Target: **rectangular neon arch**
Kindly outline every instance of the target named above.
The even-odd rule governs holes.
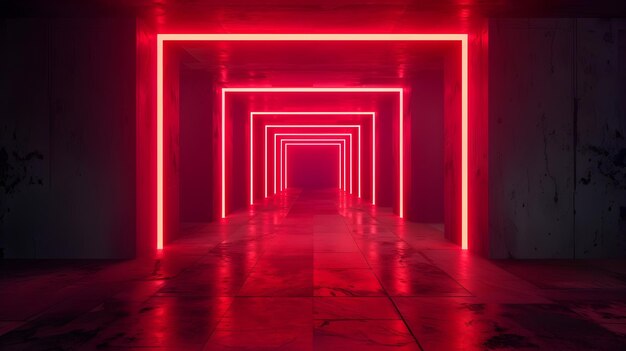
[[[314,145],[318,144],[322,145],[329,142],[335,142],[340,144],[340,152],[343,152],[343,157],[340,157],[340,174],[344,175],[341,179],[343,182],[343,187],[341,181],[338,187],[346,192],[347,167],[346,165],[347,161],[347,152],[346,139],[324,139],[302,138],[288,138],[280,140],[280,167],[279,167],[281,175],[281,191],[287,188],[286,176],[286,171],[287,167],[286,158],[286,150],[285,153],[285,158],[284,169],[283,166],[283,146],[289,145],[297,144]],[[283,174],[285,174],[284,181],[283,183]],[[343,159],[343,167],[342,164],[341,159]]]
[[[285,165],[284,169],[285,179],[285,190],[287,187],[287,172],[288,146],[311,146],[315,145],[315,146],[319,145],[324,146],[338,146],[339,171],[338,176],[339,189],[341,189],[342,175],[341,168],[342,159],[341,154],[341,143],[285,143]],[[345,168],[345,157],[344,159],[344,170]],[[345,172],[344,174],[344,184],[345,182]],[[345,146],[344,151],[345,153]]]
[[[399,157],[399,188],[398,192],[399,206],[399,217],[404,218],[404,176],[403,129],[404,112],[403,109],[403,88],[392,87],[388,88],[349,88],[341,87],[327,88],[305,87],[287,87],[275,88],[271,87],[267,88],[259,87],[243,87],[239,88],[222,88],[221,101],[221,111],[222,135],[225,135],[226,97],[227,93],[387,93],[398,94],[398,103],[399,109],[398,113],[399,125]],[[225,159],[225,140],[221,137],[222,147],[222,194],[221,198],[222,202],[222,219],[226,216],[225,210],[226,198]]]
[[[156,222],[157,249],[163,249],[164,192],[163,155],[164,146],[163,141],[163,45],[165,41],[290,41],[310,42],[331,41],[413,41],[417,42],[442,41],[460,42],[461,46],[461,225],[462,249],[468,249],[468,56],[468,34],[463,34],[157,34],[156,63],[156,87],[157,91],[156,102],[156,180],[157,185],[156,194]],[[403,99],[402,88],[389,88],[399,90],[400,105],[399,172],[400,184],[399,214],[402,219],[404,214],[403,193],[403,138]],[[225,217],[225,141],[223,137],[225,133],[225,89],[234,89],[225,87],[222,92],[221,156],[222,168],[221,172],[222,180],[222,217]],[[293,91],[311,92],[318,88],[264,88],[268,89],[285,89]],[[347,88],[319,88],[326,89],[330,92],[340,92]],[[357,91],[366,91],[373,88],[351,88]]]
[[[266,148],[267,146],[267,136],[269,128],[357,128],[358,150],[358,163],[359,181],[360,183],[361,157],[361,125],[338,125],[316,124],[282,124],[278,125],[265,125],[264,137],[265,143]],[[277,154],[276,149],[276,135],[281,134],[279,133],[274,135],[274,165],[276,165],[276,158]],[[277,181],[276,174],[274,171],[274,195],[277,191]],[[265,161],[266,177],[267,182],[267,158]],[[306,133],[304,134],[315,135],[315,133]],[[291,134],[299,134],[297,133],[288,133]],[[266,149],[266,157],[268,153]]]
[[[345,135],[350,137],[350,153],[352,158],[352,133],[297,133],[274,133],[274,145],[276,144],[276,137],[286,135],[297,135],[320,136]],[[268,129],[266,125],[264,136],[264,175],[265,197],[268,197],[268,158],[267,160],[268,150],[267,137]],[[254,175],[253,168],[253,158],[254,150],[251,146],[250,155],[251,153],[250,170],[250,204],[253,204],[253,179]],[[358,163],[357,167],[358,171],[358,182],[360,182],[361,168],[361,141],[360,126],[358,126]],[[286,128],[297,128],[301,125],[280,125]],[[350,194],[354,193],[353,192],[352,176],[350,182]],[[276,192],[276,180],[274,186],[274,195]],[[253,145],[253,138],[251,136],[250,141],[251,145]],[[352,173],[352,161],[350,164],[351,175]],[[359,198],[360,196],[360,185],[359,183]],[[277,127],[275,124],[270,127]],[[273,158],[276,159],[276,152]],[[251,135],[253,134],[251,127]],[[274,151],[277,149],[274,146]]]
[[[250,112],[250,161],[250,204],[254,203],[253,194],[254,187],[253,182],[254,175],[253,170],[254,145],[253,136],[254,117],[258,115],[298,115],[319,116],[346,115],[365,115],[371,117],[372,129],[372,203],[376,205],[376,179],[375,175],[376,163],[375,143],[376,129],[376,113],[370,111],[366,112],[356,111],[349,112],[343,111],[320,111],[316,112],[304,111],[293,111],[289,112],[281,111],[279,112],[266,111],[262,112]],[[361,198],[361,141],[359,132],[358,159],[358,197]],[[268,187],[267,176],[268,172],[267,165],[267,132],[265,135],[265,171],[264,194],[267,199],[268,196]],[[276,193],[276,185],[273,192]]]
[[[353,169],[352,164],[354,159],[353,150],[353,137],[351,133],[274,133],[274,145],[277,145],[277,138],[281,137],[280,143],[281,159],[282,161],[282,143],[290,141],[345,141],[348,137],[350,161],[349,171],[350,177],[350,194],[353,194]],[[344,142],[344,159],[346,159],[346,147]],[[334,137],[345,137],[342,139],[324,138],[327,137]],[[310,137],[308,138],[293,138],[297,136],[302,137]],[[347,175],[346,167],[344,164],[344,170]],[[290,137],[286,139],[281,139],[286,136]],[[344,191],[347,187],[344,183]],[[275,146],[273,150],[277,150]],[[317,138],[310,138],[312,137],[319,137]],[[268,178],[266,173],[266,179]]]
[[[274,168],[276,168],[277,153],[276,149],[277,141],[277,137],[286,135],[299,136],[349,136],[350,142],[350,154],[352,159],[352,133],[301,133],[293,132],[291,133],[275,133],[273,141],[274,159]],[[289,128],[295,128],[303,126],[306,128],[311,125],[267,125],[265,129],[265,171],[266,169],[265,178],[266,184],[268,179],[267,154],[267,133],[269,128],[276,128],[280,127]],[[361,150],[360,125],[332,125],[332,128],[357,128],[358,136],[357,135],[358,143],[358,164],[357,168],[360,176],[360,170],[361,164],[360,160],[361,154]],[[276,172],[274,172],[274,194],[276,194],[277,188]],[[350,174],[352,174],[352,162],[350,165]],[[350,192],[352,195],[352,181],[350,187],[351,188]]]

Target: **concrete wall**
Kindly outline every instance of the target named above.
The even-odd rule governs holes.
[[[177,47],[166,44],[164,46],[163,69],[163,182],[163,196],[164,208],[163,213],[164,241],[165,245],[180,236],[180,231],[180,115],[180,66],[181,50]]]
[[[113,258],[132,257],[135,252],[135,21],[131,19],[47,20],[10,19],[1,21],[0,45],[3,49],[0,65],[0,194],[0,247],[5,258]]]
[[[626,195],[624,185],[624,123],[624,24],[622,20],[526,19],[500,19],[489,21],[489,181],[490,187],[489,204],[490,256],[496,258],[569,258],[626,256],[623,217]]]
[[[443,175],[444,163],[444,132],[443,71],[439,70],[428,70],[416,76],[411,87],[411,92],[409,106],[411,122],[410,137],[410,148],[406,153],[410,158],[410,189],[407,201],[407,217],[410,221],[436,223],[444,223],[444,179]]]
[[[461,111],[461,60],[460,55],[451,54],[445,56],[444,63],[444,173],[444,213],[445,237],[449,240],[459,245],[462,243],[461,232],[461,182],[458,180],[461,179],[461,125],[460,121]]]
[[[182,222],[208,222],[213,220],[215,211],[213,207],[214,187],[214,176],[219,170],[213,168],[214,157],[218,156],[213,148],[213,115],[214,95],[211,75],[203,71],[198,70],[182,69],[180,77],[180,194],[180,214]]]
[[[13,19],[0,21],[0,43],[4,51],[0,58],[0,254],[6,257],[84,257],[99,258],[132,257],[135,252],[135,236],[154,232],[147,223],[154,223],[153,213],[138,213],[139,227],[135,227],[136,184],[146,208],[153,208],[150,195],[154,186],[149,170],[155,168],[152,151],[139,149],[140,163],[136,163],[136,146],[154,145],[152,83],[153,61],[143,62],[135,71],[137,55],[153,57],[153,37],[139,35],[134,19],[42,20]],[[576,258],[626,256],[626,146],[625,142],[626,100],[626,25],[624,20],[565,19],[492,19],[488,24],[489,94],[488,200],[489,216],[489,256],[499,258]],[[457,101],[458,83],[449,80],[459,75],[444,71],[444,101]],[[139,239],[141,248],[154,246],[152,236]],[[485,231],[470,227],[470,243]],[[394,191],[381,191],[380,205],[392,205],[385,195]],[[177,171],[179,157],[173,154],[169,167]],[[470,171],[470,177],[485,176],[479,169]],[[178,134],[167,135],[169,142],[177,144]],[[445,152],[456,150],[456,145],[444,145]],[[141,86],[136,84],[137,77],[147,78]],[[168,96],[177,101],[176,88]],[[448,169],[443,177],[457,176]],[[174,215],[172,230],[179,224]],[[470,109],[479,105],[472,99]]]
[[[136,45],[136,212],[136,232],[137,240],[136,251],[139,256],[152,256],[156,251],[157,240],[156,235],[156,178],[154,174],[156,167],[156,96],[155,92],[156,80],[156,32],[154,23],[144,20],[137,20]]]
[[[489,25],[487,21],[480,21],[470,33],[469,38],[469,50],[470,54],[468,66],[469,72],[469,128],[470,132],[468,150],[469,164],[468,175],[469,179],[468,220],[468,229],[469,235],[468,246],[470,250],[484,256],[489,256],[489,202],[489,113],[488,109],[489,103],[488,87],[489,75]]]
[[[577,258],[608,257],[626,256],[626,20],[578,19],[576,23],[576,90],[578,103],[577,118],[577,136],[575,162],[576,172],[575,215],[575,254]]]

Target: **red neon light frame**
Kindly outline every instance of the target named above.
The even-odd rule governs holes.
[[[361,126],[356,124],[352,125],[336,124],[309,124],[305,125],[279,124],[270,124],[265,126],[265,143],[267,147],[267,133],[269,128],[340,128],[357,128],[358,149],[359,153],[358,158],[359,163],[357,167],[359,175],[359,181],[360,183],[361,161]],[[276,165],[276,137],[283,134],[296,135],[321,135],[319,136],[336,134],[338,133],[274,133],[274,165]],[[274,173],[274,194],[276,194],[277,186],[276,173]],[[266,149],[265,158],[265,169],[267,170],[267,151]],[[268,178],[268,173],[266,172],[265,178],[266,182]]]
[[[156,63],[156,87],[157,91],[156,102],[156,177],[157,181],[156,198],[156,222],[157,249],[163,249],[164,192],[163,153],[163,49],[164,41],[300,41],[304,42],[339,41],[451,41],[461,43],[461,194],[461,225],[462,249],[468,249],[468,109],[468,60],[469,56],[468,34],[157,34]],[[403,141],[404,137],[402,124],[403,116],[403,94],[400,88],[400,112],[399,169],[400,185],[399,216],[403,218],[403,170]],[[225,217],[225,120],[225,89],[222,93],[221,156],[222,168],[221,172],[222,180],[222,217]],[[292,88],[303,91],[310,91],[317,88]],[[332,90],[341,88],[327,88]]]
[[[312,115],[316,116],[346,115],[365,115],[371,117],[372,129],[372,204],[376,205],[376,175],[375,177],[376,161],[375,143],[376,137],[376,112],[367,112],[355,111],[351,112],[343,111],[320,111],[316,112],[302,111],[293,111],[289,112],[281,111],[269,111],[259,112],[255,111],[250,113],[250,189],[250,204],[254,203],[253,194],[254,187],[253,182],[254,176],[253,167],[254,147],[253,136],[254,116],[261,115]],[[358,171],[358,197],[361,198],[361,135],[359,129],[358,163],[357,167]],[[268,173],[267,160],[267,127],[265,133],[265,171],[264,194],[266,199],[268,196],[268,183],[267,178]],[[276,182],[274,185],[274,195],[276,192]],[[352,189],[350,193],[352,194]]]
[[[283,142],[291,140],[295,140],[302,141],[306,140],[317,141],[328,141],[339,140],[346,141],[345,137],[348,137],[347,141],[349,144],[350,152],[349,150],[350,158],[350,195],[353,191],[353,183],[352,185],[353,177],[353,169],[352,164],[354,159],[353,150],[352,133],[275,133],[274,144],[274,150],[276,150],[275,146],[278,138],[281,138],[280,142],[281,146],[280,150],[281,152],[281,160],[282,158],[282,146]],[[321,138],[297,139],[290,138],[286,139],[281,139],[287,136],[309,136],[313,137],[317,136]],[[320,137],[327,137],[330,136],[344,137],[344,139],[332,139],[322,138]],[[344,143],[343,147],[346,148],[345,143]],[[344,184],[344,191],[346,187]],[[348,173],[347,171],[344,172]]]
[[[361,180],[360,176],[361,166],[361,134],[360,125],[313,125],[309,124],[303,125],[282,124],[278,125],[265,125],[265,143],[266,151],[265,155],[267,158],[267,136],[269,128],[356,128],[358,133],[358,161],[359,183]],[[277,156],[276,147],[277,143],[276,142],[277,136],[284,133],[275,133],[274,136],[274,140],[273,144],[274,148],[274,167],[276,167],[276,160]],[[291,135],[329,135],[329,133],[285,133]],[[277,191],[277,183],[276,172],[274,172],[274,195]],[[265,159],[265,168],[266,170],[265,179],[267,183],[268,176],[267,159]]]
[[[346,139],[328,139],[298,138],[288,138],[286,139],[281,139],[280,142],[280,168],[279,166],[281,177],[281,191],[287,188],[286,181],[286,169],[287,165],[285,160],[284,169],[283,166],[283,146],[288,144],[296,144],[295,141],[299,145],[303,144],[308,145],[317,145],[312,142],[320,143],[322,144],[325,142],[340,142],[340,153],[343,149],[343,155],[340,159],[340,173],[344,176],[339,180],[343,179],[343,187],[341,181],[338,187],[346,192],[347,166],[346,167],[347,159],[347,154]],[[283,171],[285,175],[284,189],[283,186]],[[286,151],[285,152],[285,158],[286,156]]]
[[[341,151],[341,143],[289,143],[285,143],[285,165],[284,169],[285,181],[285,186],[284,190],[288,189],[287,188],[287,168],[288,150],[288,146],[311,146],[315,145],[315,146],[319,145],[324,146],[338,146],[339,170],[339,174],[338,178],[339,188],[341,190],[342,175],[341,166],[342,162]],[[345,185],[345,171],[343,174],[343,181]],[[343,161],[344,165],[344,172],[345,170],[345,155]],[[344,147],[344,155],[345,153],[345,145]],[[282,177],[282,169],[281,171],[281,179]],[[282,167],[282,161],[281,163],[281,169]],[[282,145],[281,150],[282,152]]]
[[[391,88],[387,87],[379,88],[347,88],[343,87],[325,88],[306,87],[256,88],[246,87],[248,88],[222,88],[222,100],[221,108],[222,118],[222,135],[225,134],[224,129],[226,110],[225,112],[226,98],[226,93],[265,93],[269,92],[278,93],[327,93],[331,92],[338,93],[398,93],[399,104],[399,134],[403,136],[403,126],[402,122],[404,118],[403,103],[403,88],[399,88],[395,87]],[[399,216],[403,219],[404,213],[404,174],[403,137],[399,137],[399,188],[398,192],[399,204]],[[222,202],[222,218],[225,218],[225,203],[226,199],[225,190],[225,140],[222,138]],[[375,184],[375,159],[373,159],[373,172],[372,183]],[[373,190],[373,204],[375,204],[375,187]],[[375,138],[372,143],[375,144]],[[376,128],[374,124],[373,130]]]

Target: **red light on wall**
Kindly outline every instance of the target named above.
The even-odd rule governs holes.
[[[156,174],[157,183],[156,196],[156,222],[157,249],[163,249],[163,223],[164,219],[163,178],[163,65],[163,45],[165,41],[297,41],[303,42],[360,41],[402,41],[411,42],[434,41],[451,41],[461,43],[461,72],[462,78],[461,93],[461,225],[462,249],[468,249],[468,109],[468,34],[463,34],[157,34],[156,101]],[[404,183],[403,116],[404,112],[402,88],[223,88],[221,96],[221,194],[221,210],[222,218],[226,217],[225,139],[225,104],[227,92],[383,92],[398,93],[399,101],[399,217],[404,217]]]

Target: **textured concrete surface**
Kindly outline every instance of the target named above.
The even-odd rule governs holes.
[[[0,248],[6,258],[113,258],[132,257],[135,252],[135,38],[135,19],[67,19],[49,20],[7,19],[0,22],[2,29],[0,40],[3,50],[0,66],[0,117]]]
[[[117,350],[130,348],[202,350],[346,350],[622,350],[626,340],[626,267],[622,261],[520,260],[488,261],[445,241],[440,227],[403,221],[392,214],[333,191],[292,192],[271,198],[250,212],[237,212],[221,223],[187,225],[186,235],[166,246],[159,258],[122,261],[0,261],[0,349],[7,350],[69,349],[74,350]]]
[[[586,258],[601,257],[617,257],[626,255],[626,21],[590,19],[580,19],[576,21],[577,27],[577,92],[578,100],[576,160],[576,222],[575,227],[576,257]]]
[[[626,238],[624,208],[626,196],[624,187],[626,143],[624,139],[625,108],[624,104],[625,20],[565,19],[499,19],[490,21],[489,44],[489,190],[489,226],[492,258],[577,258],[624,257],[626,253]]]

